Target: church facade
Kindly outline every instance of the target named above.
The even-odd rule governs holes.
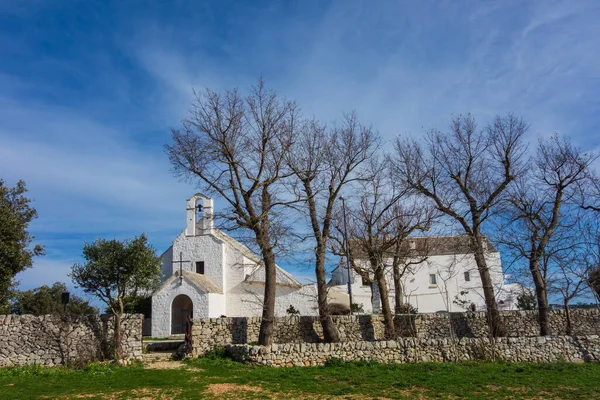
[[[163,254],[161,263],[163,281],[160,287],[152,294],[152,303],[151,336],[156,337],[167,337],[171,335],[184,333],[186,319],[190,316],[195,319],[204,318],[261,316],[262,312],[264,291],[265,271],[260,258],[245,246],[213,225],[213,200],[201,194],[196,194],[186,201],[186,229],[175,238],[172,245]],[[302,284],[290,274],[277,266],[276,316],[284,316],[291,305],[303,315],[317,315],[316,286]]]

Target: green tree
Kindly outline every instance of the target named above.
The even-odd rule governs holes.
[[[29,223],[37,217],[37,212],[30,204],[31,200],[25,196],[27,189],[24,181],[20,180],[15,187],[8,187],[4,181],[0,178],[0,311],[7,311],[7,307],[14,288],[14,278],[16,274],[32,266],[32,257],[44,254],[44,247],[38,244],[30,248],[31,243],[34,238],[28,231]]]
[[[82,264],[75,264],[70,275],[74,282],[86,292],[96,296],[107,305],[109,310],[114,314],[114,339],[115,359],[120,360],[122,356],[121,341],[121,325],[124,313],[129,303],[138,296],[154,289],[159,282],[161,272],[159,259],[156,255],[154,248],[149,245],[146,236],[143,234],[137,237],[123,241],[98,239],[91,243],[85,243],[83,251],[86,262]]]
[[[31,290],[23,291],[16,291],[13,298],[12,309],[13,313],[21,315],[28,314],[36,315],[57,314],[63,314],[65,311],[62,302],[62,293],[67,292],[67,288],[65,284],[61,282],[56,282],[50,287],[46,285]],[[75,295],[71,295],[66,308],[66,314],[85,315],[94,315],[98,313],[97,309],[89,304],[89,302]]]

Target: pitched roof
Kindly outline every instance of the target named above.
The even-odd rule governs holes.
[[[279,286],[286,286],[296,288],[302,287],[302,284],[298,281],[290,274],[278,266],[276,266],[276,284]],[[266,278],[265,269],[264,265],[261,265],[245,278],[244,282],[249,283],[259,283],[264,284]]]
[[[223,291],[203,275],[199,274],[189,271],[183,271],[183,278],[189,283],[201,291],[207,293],[214,293],[223,294]],[[176,279],[179,279],[180,273],[181,272],[177,271],[167,279],[154,293],[155,294],[160,292],[169,287],[172,282]]]
[[[402,252],[407,255],[419,257],[426,256],[451,255],[460,254],[470,254],[474,252],[469,237],[465,235],[457,235],[455,236],[432,236],[410,237],[403,244]],[[349,245],[353,247],[352,254],[358,258],[366,257],[364,251],[357,242],[351,240]],[[487,247],[487,252],[497,252],[496,248],[491,244],[487,238],[484,238],[484,242]],[[388,253],[388,257],[393,257],[393,251],[391,248]]]
[[[232,237],[228,235],[224,232],[217,228],[213,228],[212,231],[213,235],[218,239],[224,242],[229,244],[237,250],[241,252],[245,257],[252,261],[256,263],[261,263],[262,261],[258,256],[247,247]]]
[[[262,259],[259,257],[247,247],[232,237],[217,228],[213,228],[213,235],[223,242],[227,243],[243,254],[248,259],[259,265],[254,271],[245,278],[244,282],[249,283],[260,283],[264,284],[266,278],[264,265],[262,265]],[[302,287],[302,284],[298,281],[289,273],[278,266],[276,266],[276,281],[277,285],[298,288]]]

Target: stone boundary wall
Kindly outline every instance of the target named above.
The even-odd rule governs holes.
[[[270,346],[232,345],[226,346],[227,352],[234,360],[252,364],[280,367],[324,365],[328,359],[337,358],[346,361],[374,361],[384,363],[447,362],[460,362],[478,360],[501,360],[509,362],[553,362],[557,361],[584,362],[600,361],[600,339],[598,335],[576,337],[572,336],[562,336],[503,338],[489,339],[485,338],[439,339],[402,338],[395,341],[337,343],[327,344],[322,343],[292,344],[274,344]]]
[[[415,337],[425,339],[464,338],[481,338],[489,336],[485,312],[467,313],[398,315],[394,319],[399,337]],[[260,317],[234,317],[196,320],[193,327],[194,353],[198,355],[217,347],[229,344],[251,344],[257,342],[261,321]],[[274,330],[274,343],[318,343],[322,341],[322,329],[317,316],[291,316],[276,318]],[[377,315],[333,316],[342,342],[378,341],[384,338],[383,316]],[[509,337],[531,337],[540,335],[536,311],[505,311],[500,313],[505,322]],[[595,309],[578,309],[571,311],[573,326],[573,335],[600,335],[600,312]],[[550,319],[553,335],[566,335],[566,322],[564,310],[550,311]]]
[[[91,361],[104,359],[112,347],[113,327],[113,317],[104,315],[100,317],[86,317],[54,315],[35,316],[31,315],[0,315],[0,367],[38,364],[47,366],[64,365],[84,365]],[[139,314],[130,314],[125,316],[122,325],[123,339],[122,343],[124,360],[129,361],[141,359],[142,351],[142,324],[143,316]]]

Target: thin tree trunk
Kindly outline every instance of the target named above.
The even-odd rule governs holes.
[[[324,341],[327,343],[340,342],[339,334],[331,316],[328,304],[325,268],[326,250],[327,252],[326,242],[328,238],[330,230],[331,216],[334,196],[330,196],[325,215],[323,219],[323,231],[322,233],[317,213],[316,205],[311,186],[309,181],[305,181],[304,185],[307,196],[311,223],[317,244],[315,251],[315,271],[317,282],[317,294],[319,317],[323,331]]]
[[[387,285],[384,272],[382,267],[376,267],[375,270],[375,278],[378,285],[383,316],[384,316],[385,332],[385,339],[395,339],[396,335],[393,317],[389,303],[389,297]]]
[[[472,238],[474,250],[474,256],[478,269],[482,284],[487,311],[488,324],[490,329],[490,334],[494,337],[499,337],[506,336],[506,332],[496,303],[492,281],[483,250],[483,240],[479,234],[477,232]]]
[[[122,315],[122,311],[118,310],[115,314],[114,327],[114,357],[117,362],[121,361],[122,357],[122,336],[121,327]]]
[[[316,261],[315,270],[317,282],[318,306],[320,321],[323,331],[324,341],[327,343],[340,342],[339,334],[331,316],[329,311],[327,295],[327,291],[324,262],[325,264],[325,247],[318,244],[316,252]]]
[[[404,312],[403,308],[404,303],[403,294],[403,289],[401,279],[400,269],[399,262],[394,261],[393,268],[393,274],[395,294],[395,314],[400,314]]]
[[[564,302],[565,313],[566,321],[566,335],[568,336],[572,335],[572,324],[570,311],[569,304],[567,299],[565,299]]]
[[[265,286],[263,302],[263,310],[261,323],[258,340],[259,344],[264,346],[273,344],[276,291],[277,286],[276,277],[276,266],[274,250],[271,244],[270,232],[269,231],[270,225],[269,214],[258,220],[255,225],[254,230],[258,245],[261,250],[263,263],[265,268]],[[268,187],[264,187],[261,194],[261,206],[262,210],[269,210],[271,206],[271,196]]]
[[[549,306],[548,302],[547,291],[543,277],[539,268],[539,264],[537,259],[533,258],[530,262],[530,271],[531,271],[535,288],[538,307],[538,318],[540,329],[540,336],[546,336],[551,334],[549,318]]]
[[[259,344],[264,346],[273,344],[276,291],[276,270],[275,257],[273,251],[270,247],[266,246],[262,251],[263,260],[265,268],[265,286],[263,308],[262,318],[258,340]]]

